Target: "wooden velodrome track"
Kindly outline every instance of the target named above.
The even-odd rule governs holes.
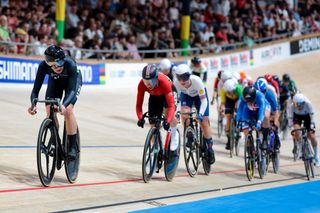
[[[225,148],[226,138],[218,139],[215,133],[214,137],[217,161],[210,176],[202,175],[202,167],[199,175],[191,179],[187,174],[182,155],[176,178],[171,182],[165,182],[163,171],[158,174],[146,185],[141,179],[141,161],[144,141],[148,128],[141,129],[136,126],[135,104],[136,88],[126,89],[108,89],[97,86],[85,86],[76,105],[76,113],[81,133],[82,151],[80,172],[78,182],[72,185],[68,184],[63,169],[57,172],[51,188],[42,187],[37,174],[36,165],[36,140],[39,127],[44,115],[44,106],[39,106],[39,113],[33,117],[27,114],[27,109],[32,85],[25,85],[0,84],[0,212],[52,212],[61,211],[122,212],[200,199],[225,195],[295,183],[305,182],[303,162],[293,162],[291,153],[292,147],[291,140],[283,141],[281,151],[281,173],[276,175],[271,172],[262,180],[257,178],[249,183],[244,172],[243,149],[240,157],[230,158]],[[280,74],[288,72],[296,82],[300,90],[305,93],[314,104],[316,111],[319,111],[319,77],[320,53],[315,53],[299,57],[250,71],[252,76],[256,77],[268,72]],[[211,123],[216,134],[216,116],[215,108],[211,106]],[[208,91],[212,91],[212,82],[208,82]],[[45,87],[41,92],[43,98]]]

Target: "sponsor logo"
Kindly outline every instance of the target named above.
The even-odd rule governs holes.
[[[0,80],[20,81],[31,82],[35,80],[38,67],[38,63],[27,62],[13,61],[4,60],[0,60]]]
[[[213,70],[214,69],[218,69],[219,65],[219,60],[215,58],[210,60],[210,64]]]
[[[83,83],[91,83],[93,80],[93,71],[91,66],[83,65],[79,65],[77,66],[80,71],[82,75],[82,79]]]
[[[227,57],[221,57],[220,61],[221,59],[221,68],[228,68],[229,66],[229,58]]]
[[[246,53],[240,53],[240,63],[243,64],[248,64],[248,54]]]
[[[230,56],[231,63],[231,67],[235,67],[238,66],[239,62],[239,60],[238,55],[232,55],[234,56]]]
[[[296,54],[308,52],[313,51],[320,49],[320,37],[316,37],[314,38],[309,38],[301,40],[291,42],[290,44],[291,54]]]
[[[204,94],[204,90],[202,89],[200,89],[199,92],[200,95],[203,95]]]
[[[272,58],[277,56],[281,56],[282,51],[282,47],[280,46],[275,46],[277,47],[272,47],[265,50],[261,51],[261,59],[272,59]]]

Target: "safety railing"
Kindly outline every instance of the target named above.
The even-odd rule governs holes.
[[[68,54],[77,59],[97,59],[99,60],[110,59],[114,60],[119,59],[123,59],[132,60],[134,54],[138,53],[141,59],[142,60],[148,58],[162,58],[167,57],[169,58],[182,56],[186,51],[190,57],[190,55],[198,55],[210,53],[219,53],[229,51],[233,51],[240,48],[248,47],[246,43],[242,42],[225,45],[218,45],[198,47],[187,48],[167,49],[143,50],[133,51],[127,50],[125,51],[100,49],[89,49],[69,47],[62,47]],[[26,49],[24,55],[38,56],[42,55],[44,51],[47,47],[47,45],[36,44],[34,43],[10,42],[0,41],[0,52],[7,54],[12,53],[13,47],[22,47]],[[253,41],[254,45],[277,40],[290,37],[292,36],[292,33],[282,33],[284,34],[277,35],[270,37],[258,39]],[[307,35],[311,31],[306,31],[302,33]]]

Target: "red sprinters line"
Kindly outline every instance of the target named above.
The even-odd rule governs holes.
[[[121,180],[116,181],[100,182],[86,183],[80,184],[60,185],[44,187],[32,187],[26,188],[8,189],[0,190],[0,193],[21,192],[28,191],[44,190],[51,189],[69,188],[78,187],[94,186],[101,185],[113,185],[123,183],[138,182],[144,180],[141,178],[135,178],[137,179]],[[237,169],[239,170],[226,170],[222,171],[212,172],[209,174],[217,174],[234,173],[243,172],[246,170],[242,169]],[[302,163],[297,163],[295,164],[290,164],[279,166],[282,167],[287,167],[300,165]],[[189,177],[188,173],[180,175],[175,176],[175,178]],[[166,179],[163,177],[154,177],[156,178],[151,178],[154,179]]]

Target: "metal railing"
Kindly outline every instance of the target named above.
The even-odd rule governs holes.
[[[101,50],[91,49],[77,48],[63,47],[71,56],[77,59],[90,59],[90,58],[99,60],[110,59],[114,60],[119,59],[123,59],[132,60],[132,54],[138,53],[142,60],[147,58],[151,58],[178,57],[183,55],[183,53],[187,51],[189,56],[192,55],[197,55],[209,53],[219,53],[229,51],[233,51],[237,49],[242,48],[248,47],[246,43],[242,42],[237,43],[225,45],[208,46],[188,48],[166,49],[145,50],[131,51],[107,50],[103,49]],[[5,54],[9,54],[14,46],[21,46],[26,47],[25,55],[39,56],[43,54],[43,51],[39,51],[38,47],[43,50],[48,46],[46,45],[36,44],[32,43],[10,42],[0,41],[0,48]],[[278,35],[272,37],[262,38],[253,41],[255,45],[290,37],[292,36],[292,33],[286,33]],[[118,57],[123,54],[128,55],[125,57]],[[303,32],[303,34],[307,34],[311,32]]]

